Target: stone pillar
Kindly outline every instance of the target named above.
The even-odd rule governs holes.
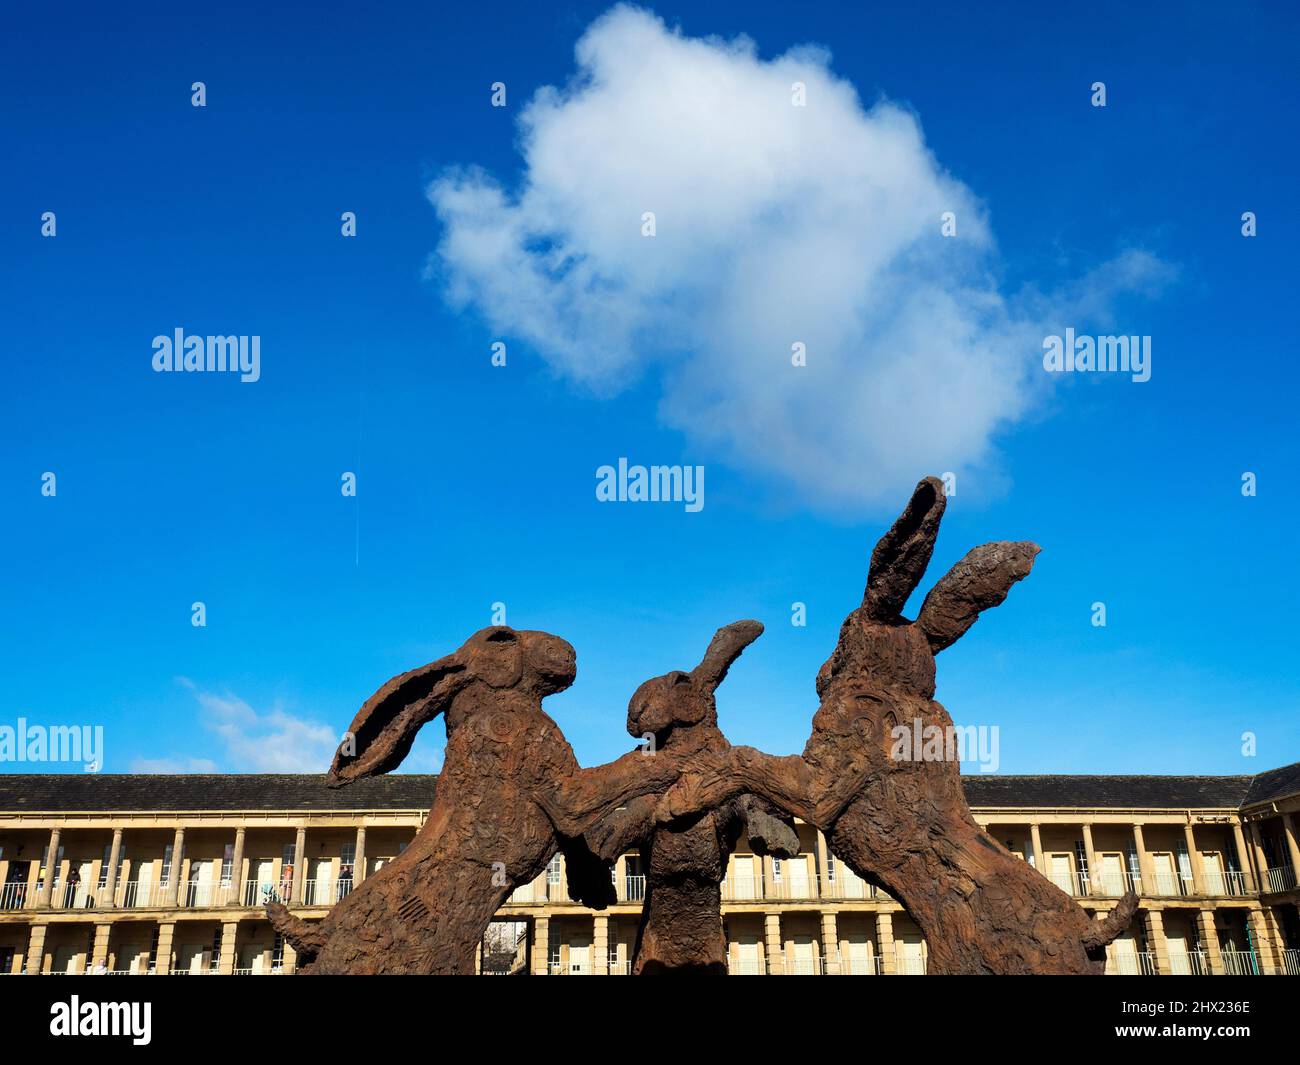
[[[784,946],[781,933],[780,913],[765,913],[765,942],[768,964],[768,975],[785,975],[785,963]]]
[[[1171,975],[1171,968],[1166,937],[1164,931],[1162,913],[1155,910],[1147,910],[1144,918],[1146,934],[1148,945],[1155,957],[1157,975]]]
[[[48,847],[48,852],[45,864],[45,878],[39,893],[38,908],[48,908],[52,905],[54,883],[59,870],[59,864],[58,850],[62,831],[57,826],[52,829]]]
[[[832,884],[828,877],[830,852],[823,831],[816,829],[815,846],[818,882],[818,898],[837,898],[839,894],[837,884]]]
[[[1255,893],[1258,889],[1257,882],[1252,870],[1253,864],[1247,848],[1240,822],[1234,822],[1232,827],[1238,862],[1245,884],[1245,890],[1249,893]]]
[[[594,918],[592,948],[595,955],[594,960],[593,970],[596,975],[609,975],[608,927],[609,921],[607,915],[597,914]]]
[[[99,901],[100,908],[115,908],[118,869],[121,861],[123,834],[121,827],[114,830],[110,851],[109,864],[105,886],[105,898]]]
[[[236,966],[236,954],[237,922],[223,922],[222,928],[218,973],[226,975],[232,975]]]
[[[1088,870],[1087,882],[1085,889],[1088,895],[1105,895],[1105,889],[1100,870],[1097,863],[1092,832],[1092,826],[1090,822],[1083,822],[1082,827],[1082,833]]]
[[[164,907],[176,907],[178,900],[179,888],[183,870],[182,863],[184,844],[184,826],[178,826],[175,831],[173,843],[171,866],[169,872],[167,886],[163,896],[162,903]]]
[[[282,974],[293,974],[296,970],[297,957],[295,949],[286,941],[284,941],[282,951]]]
[[[239,826],[236,830],[232,855],[230,892],[227,901],[228,906],[242,906],[244,893],[244,874],[243,870],[246,841],[246,832],[244,826]]]
[[[292,892],[292,904],[301,905],[303,901],[305,874],[305,826],[299,826],[296,831],[294,857],[294,870]]]
[[[1039,874],[1046,877],[1047,873],[1042,845],[1040,827],[1038,822],[1031,822],[1030,826],[1034,867]]]
[[[881,960],[881,973],[887,975],[893,975],[897,973],[896,958],[892,928],[892,915],[888,912],[877,913],[876,921],[877,925],[877,946]]]
[[[43,968],[45,940],[48,926],[44,924],[33,924],[30,931],[26,962],[26,973],[33,975],[41,974]]]
[[[1142,823],[1134,823],[1133,830],[1136,850],[1138,858],[1141,887],[1140,895],[1151,897],[1157,894],[1157,889],[1151,857],[1145,845]]]
[[[821,917],[821,927],[824,973],[828,975],[839,975],[842,970],[837,924],[837,914],[833,912],[822,912]]]
[[[1283,813],[1282,820],[1284,834],[1294,875],[1300,879],[1300,844],[1297,840],[1297,833],[1294,821],[1294,816],[1290,813]]]
[[[1203,909],[1198,914],[1198,924],[1200,937],[1207,960],[1210,974],[1217,975],[1224,973],[1224,967],[1214,915],[1214,909]]]
[[[163,975],[169,974],[171,969],[175,924],[171,922],[160,922],[159,927],[159,932],[156,955],[154,961],[154,970],[156,974]]]
[[[534,918],[533,925],[534,930],[531,948],[531,970],[534,975],[549,975],[549,919],[544,916]]]
[[[366,844],[366,829],[364,824],[357,826],[356,833],[355,850],[353,866],[353,884],[354,888],[364,880],[366,875],[366,858],[365,854]]]
[[[1193,825],[1189,822],[1183,825],[1185,842],[1189,855],[1193,880],[1193,888],[1196,895],[1201,896],[1207,894],[1201,854],[1196,842]]]
[[[1255,857],[1258,882],[1260,892],[1266,892],[1269,886],[1268,869],[1267,859],[1263,848],[1258,822],[1250,822],[1249,831],[1252,847]]]
[[[87,972],[94,973],[97,967],[102,966],[107,970],[108,966],[108,953],[111,925],[107,923],[100,923],[95,926],[93,945],[90,959],[88,959]]]
[[[1251,909],[1248,916],[1251,935],[1261,972],[1266,975],[1273,975],[1277,973],[1275,950],[1275,944],[1263,910]]]

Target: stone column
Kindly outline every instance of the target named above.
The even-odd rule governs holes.
[[[170,974],[171,968],[175,926],[174,922],[160,922],[159,927],[159,932],[156,955],[154,961],[154,970],[156,974],[163,975]]]
[[[219,974],[232,975],[236,966],[236,954],[237,922],[223,922],[218,970]]]
[[[1102,895],[1106,893],[1100,870],[1097,863],[1092,832],[1092,826],[1090,822],[1083,822],[1082,827],[1082,833],[1088,870],[1087,884],[1085,886],[1086,893],[1090,895]]]
[[[1253,942],[1261,973],[1272,976],[1277,973],[1274,941],[1263,910],[1251,909],[1248,916]]]
[[[1145,915],[1145,928],[1148,945],[1155,957],[1157,975],[1171,975],[1171,968],[1166,937],[1164,932],[1162,912],[1154,910],[1148,910]]]
[[[815,839],[815,860],[817,864],[818,898],[835,898],[839,897],[838,885],[832,884],[828,877],[830,852],[823,832],[817,828]]]
[[[1257,892],[1258,888],[1252,869],[1253,864],[1248,851],[1240,822],[1234,822],[1232,827],[1238,862],[1245,882],[1245,890],[1249,893]]]
[[[1044,877],[1048,875],[1045,865],[1039,822],[1030,822],[1031,839],[1035,870]]]
[[[1201,854],[1196,843],[1193,825],[1189,822],[1184,824],[1184,830],[1185,844],[1189,854],[1193,880],[1193,888],[1196,895],[1201,896],[1207,894]]]
[[[357,827],[356,832],[355,850],[353,866],[353,889],[366,878],[366,858],[365,854],[366,844],[366,828],[363,823]]]
[[[594,960],[593,970],[596,975],[609,975],[608,922],[608,915],[598,914],[594,917],[592,948],[595,955]]]
[[[534,918],[533,925],[534,930],[531,951],[532,974],[537,975],[549,975],[549,918],[544,916]]]
[[[108,964],[108,953],[111,925],[107,923],[102,923],[95,926],[94,937],[91,956],[88,962],[87,971],[93,973],[97,966],[103,965],[107,970]]]
[[[118,870],[120,864],[123,838],[123,831],[120,827],[114,830],[110,851],[109,864],[105,886],[105,898],[101,900],[99,904],[101,908],[115,908],[115,900]]]
[[[244,874],[243,870],[246,841],[246,832],[243,826],[237,827],[233,846],[231,872],[231,882],[230,891],[227,901],[228,906],[242,906],[244,894]]]
[[[292,903],[300,906],[303,902],[305,875],[305,826],[299,826],[296,831],[294,857],[294,871],[292,893]]]
[[[1294,821],[1294,816],[1290,813],[1283,813],[1282,818],[1283,829],[1293,871],[1295,877],[1300,878],[1300,844],[1297,840],[1297,833]]]
[[[33,975],[41,974],[43,968],[45,940],[48,926],[44,924],[33,924],[30,931],[26,962],[26,973]]]
[[[1258,822],[1250,822],[1249,831],[1252,847],[1255,857],[1259,889],[1262,893],[1267,891],[1269,887],[1268,866],[1267,859],[1263,848]]]
[[[1198,912],[1198,924],[1200,937],[1207,960],[1210,974],[1217,975],[1224,973],[1224,967],[1214,915],[1214,909],[1204,909]]]
[[[1139,866],[1139,873],[1142,889],[1138,894],[1150,897],[1156,895],[1158,890],[1155,880],[1151,857],[1145,845],[1142,823],[1134,823],[1133,831]]]
[[[887,975],[893,975],[897,973],[896,956],[892,927],[892,915],[888,912],[879,912],[876,919],[877,927],[877,946],[881,960],[881,973]]]
[[[282,950],[282,974],[293,974],[296,970],[297,957],[295,949],[285,940]]]
[[[824,972],[828,975],[839,975],[842,970],[837,924],[837,914],[833,912],[822,912],[821,919],[822,946],[824,958]]]
[[[785,975],[784,945],[782,941],[780,918],[779,913],[765,913],[765,942],[768,964],[768,975]]]
[[[184,845],[184,826],[178,826],[175,831],[173,843],[171,866],[169,872],[167,888],[163,896],[162,903],[164,907],[175,907],[178,901],[180,884],[182,873],[182,861]]]
[[[58,850],[62,831],[57,826],[51,830],[45,869],[45,878],[39,893],[38,908],[48,908],[52,905],[54,883],[59,870],[59,864]]]

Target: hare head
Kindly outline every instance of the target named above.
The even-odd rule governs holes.
[[[872,554],[863,603],[844,620],[835,650],[817,674],[817,692],[824,700],[832,695],[832,689],[847,697],[884,688],[929,700],[935,692],[935,655],[955,642],[974,624],[982,611],[1003,603],[1012,586],[1029,573],[1040,548],[1031,542],[995,542],[973,548],[929,591],[914,622],[901,616],[905,604],[922,579],[933,552],[946,502],[942,481],[930,476],[919,483],[902,514],[877,544]]]
[[[634,693],[629,703],[627,725],[630,734],[638,738],[653,733],[661,746],[674,729],[702,725],[709,728],[717,727],[715,692],[733,662],[763,631],[762,623],[746,619],[718,629],[701,663],[689,672],[675,671],[644,682]]]
[[[457,652],[389,680],[359,709],[325,779],[333,788],[395,768],[409,752],[420,727],[440,713],[446,713],[450,733],[474,707],[485,705],[481,699],[458,699],[464,692],[515,691],[537,700],[570,687],[576,675],[576,657],[573,647],[562,638],[540,631],[517,631],[503,625],[477,631]]]

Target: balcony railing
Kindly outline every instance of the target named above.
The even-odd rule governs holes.
[[[289,902],[292,896],[292,883],[266,880],[246,880],[244,884],[243,905],[247,907],[261,907],[272,901]]]
[[[869,900],[885,896],[875,886],[855,876],[847,876],[842,873],[821,883],[822,897],[840,900]]]
[[[156,908],[162,906],[167,887],[165,883],[146,882],[142,885],[137,880],[118,885],[115,903],[118,908],[130,909],[135,908]]]
[[[1154,887],[1156,896],[1183,896],[1192,894],[1194,890],[1192,876],[1184,874],[1157,870],[1154,874]]]
[[[819,876],[792,877],[787,874],[780,879],[774,879],[766,884],[765,898],[783,900],[809,900],[819,898]]]
[[[642,875],[624,875],[622,890],[619,894],[619,900],[626,902],[640,902],[644,900],[646,891],[646,877]]]
[[[0,887],[0,910],[15,910],[24,908],[29,896],[28,884],[24,882],[9,882]]]
[[[1284,892],[1294,890],[1297,885],[1296,874],[1293,866],[1288,865],[1267,868],[1268,891],[1273,892]]]
[[[1141,894],[1141,878],[1127,871],[1099,870],[1092,874],[1089,887],[1091,895],[1106,897],[1119,897],[1130,891]]]
[[[1211,895],[1238,896],[1247,894],[1245,877],[1243,872],[1231,870],[1227,871],[1206,871],[1204,875],[1204,882],[1207,893]]]
[[[840,962],[840,974],[845,975],[883,975],[883,958],[877,955],[864,959],[854,959],[842,956]]]
[[[1209,975],[1210,969],[1206,952],[1198,950],[1190,951],[1170,951],[1169,955],[1170,965],[1170,974],[1175,975]]]
[[[763,897],[763,883],[761,878],[755,877],[728,877],[722,881],[722,898],[727,901],[745,901],[758,900]]]
[[[1282,953],[1282,964],[1281,973],[1289,975],[1300,975],[1300,948],[1285,948]]]
[[[208,908],[228,905],[231,897],[231,885],[206,882],[189,882],[179,894],[178,902],[184,908]]]
[[[923,958],[911,957],[897,957],[895,966],[897,974],[902,975],[925,975],[925,961]]]
[[[611,960],[609,963],[609,974],[623,976],[630,975],[630,961],[617,961]]]
[[[730,975],[753,976],[766,974],[764,965],[761,961],[751,960],[740,960],[729,966],[729,971]]]
[[[820,957],[798,958],[786,960],[785,971],[787,975],[820,975],[824,972],[823,961]]]
[[[1056,886],[1065,893],[1075,897],[1079,897],[1087,894],[1087,874],[1081,871],[1072,871],[1067,873],[1063,872],[1054,872],[1049,875],[1048,879]]]
[[[1226,974],[1231,975],[1259,975],[1261,971],[1257,957],[1253,951],[1226,950],[1221,952]]]
[[[1158,973],[1154,953],[1149,951],[1130,954],[1120,954],[1111,959],[1107,966],[1107,971],[1120,975],[1143,975],[1152,976]]]

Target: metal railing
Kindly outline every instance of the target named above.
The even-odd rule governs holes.
[[[848,876],[841,872],[824,881],[821,886],[825,898],[841,900],[867,900],[876,898],[879,894],[874,886],[856,876]]]
[[[722,898],[727,901],[746,901],[763,899],[763,883],[761,877],[726,877],[722,883]]]
[[[137,881],[131,881],[118,885],[115,902],[116,907],[125,909],[142,908],[156,908],[162,906],[167,887],[165,883],[146,882],[143,886]]]
[[[24,908],[29,896],[28,883],[15,881],[4,884],[0,889],[0,910],[15,910]]]
[[[791,876],[787,873],[779,879],[774,879],[766,884],[764,898],[778,900],[810,900],[819,898],[819,876]]]
[[[1201,950],[1192,950],[1188,951],[1169,951],[1170,975],[1208,975],[1210,971],[1207,954]]]
[[[1240,871],[1215,871],[1205,871],[1204,880],[1206,892],[1211,895],[1238,896],[1247,894],[1245,875]]]
[[[921,958],[911,957],[896,957],[896,973],[900,975],[925,975],[925,960]]]
[[[1054,872],[1049,875],[1048,879],[1061,890],[1067,894],[1075,897],[1079,897],[1087,894],[1087,874],[1082,871],[1072,871],[1067,873]]]
[[[1193,894],[1194,890],[1192,877],[1187,874],[1156,871],[1153,876],[1154,882],[1154,894],[1158,896],[1183,896]]]
[[[1123,975],[1143,975],[1150,976],[1157,975],[1158,971],[1154,953],[1148,951],[1131,954],[1119,954],[1108,960],[1107,971],[1114,974]]]
[[[622,889],[618,894],[618,900],[628,902],[639,902],[644,900],[646,891],[646,877],[642,875],[624,875]]]
[[[1221,952],[1226,974],[1231,975],[1259,975],[1261,971],[1257,957],[1253,951],[1226,950]]]
[[[1300,948],[1285,948],[1282,952],[1282,962],[1281,973],[1289,975],[1300,975]]]
[[[883,957],[876,955],[864,959],[860,958],[856,960],[842,955],[839,970],[841,975],[883,975]]]
[[[823,959],[819,957],[811,958],[798,958],[786,960],[785,971],[787,975],[822,975],[824,971]]]
[[[231,898],[231,888],[229,884],[216,884],[209,882],[188,882],[180,893],[179,903],[182,908],[208,908],[226,905]]]
[[[749,976],[766,975],[766,971],[764,965],[761,961],[751,960],[740,960],[729,966],[729,974],[734,975]]]
[[[1290,865],[1283,865],[1267,869],[1268,892],[1285,892],[1295,889],[1297,885],[1294,867]]]
[[[1092,873],[1090,880],[1089,891],[1091,895],[1107,897],[1119,897],[1131,890],[1140,895],[1142,889],[1140,876],[1127,871],[1097,870]]]

